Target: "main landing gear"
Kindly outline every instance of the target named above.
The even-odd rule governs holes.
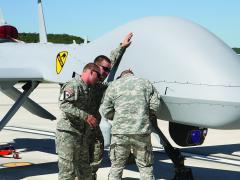
[[[157,120],[153,120],[152,122],[155,130],[161,140],[161,144],[163,145],[165,151],[168,156],[172,161],[174,165],[175,169],[175,174],[172,180],[194,180],[191,168],[187,168],[184,164],[184,160],[185,160],[184,156],[183,156],[178,148],[174,148],[170,143],[162,132],[157,125]]]

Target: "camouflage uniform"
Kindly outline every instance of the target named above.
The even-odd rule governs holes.
[[[113,119],[112,128],[112,136],[110,149],[111,169],[109,175],[109,179],[119,180],[121,179],[123,170],[132,148],[135,159],[140,172],[140,176],[142,180],[154,180],[152,162],[153,164],[153,156],[150,135],[152,131],[149,119],[150,112],[156,114],[160,106],[160,95],[150,82],[146,80],[138,78],[130,74],[126,74],[121,78],[113,82],[106,91],[101,109],[104,116],[108,119]]]
[[[95,127],[97,128],[91,129],[87,128],[86,132],[87,131],[89,148],[90,164],[92,169],[92,173],[95,174],[99,168],[102,161],[104,149],[104,139],[101,130],[99,126]],[[93,88],[93,93],[92,91],[93,96],[92,100],[93,100],[90,111],[93,113],[99,112],[99,109],[103,95],[108,86],[108,83],[104,82],[98,82]],[[120,46],[119,47],[112,51],[110,57],[111,63],[112,65],[121,58],[125,51],[125,48],[124,48]]]
[[[59,180],[65,180],[69,179],[73,180],[77,176],[79,180],[81,179],[88,180],[92,179],[91,174],[91,170],[89,160],[89,156],[87,140],[85,134],[85,130],[88,125],[85,121],[88,115],[88,109],[90,109],[91,94],[91,90],[81,79],[79,75],[67,83],[63,85],[60,92],[59,103],[60,108],[62,112],[61,117],[57,123],[56,140],[56,150],[60,159],[58,163],[59,167]],[[98,116],[97,114],[94,116]]]

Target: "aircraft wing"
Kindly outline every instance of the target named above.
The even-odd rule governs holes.
[[[238,129],[240,125],[239,117],[240,115],[239,110],[240,102],[229,102],[212,100],[208,100],[188,98],[172,97],[173,96],[162,95],[162,108],[159,114],[159,119],[167,119],[173,122],[178,122],[183,124],[199,126],[200,128],[204,124],[208,124],[207,128],[230,129]]]
[[[17,82],[18,81],[26,81],[30,80],[39,81],[43,81],[43,79],[42,75],[39,71],[35,69],[25,68],[0,68],[0,79],[1,83],[3,80],[4,82],[13,81]]]

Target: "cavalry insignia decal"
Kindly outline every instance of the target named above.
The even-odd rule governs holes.
[[[60,72],[61,72],[64,65],[67,59],[68,53],[67,51],[61,51],[63,52],[59,52],[56,58],[56,71],[58,75]]]

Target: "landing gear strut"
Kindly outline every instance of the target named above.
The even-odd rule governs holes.
[[[165,151],[168,156],[172,161],[174,165],[175,169],[175,174],[172,180],[193,180],[193,176],[191,168],[189,168],[185,167],[184,162],[185,159],[178,148],[174,148],[170,143],[162,132],[157,125],[157,119],[153,119],[152,122],[154,128],[160,139]]]

